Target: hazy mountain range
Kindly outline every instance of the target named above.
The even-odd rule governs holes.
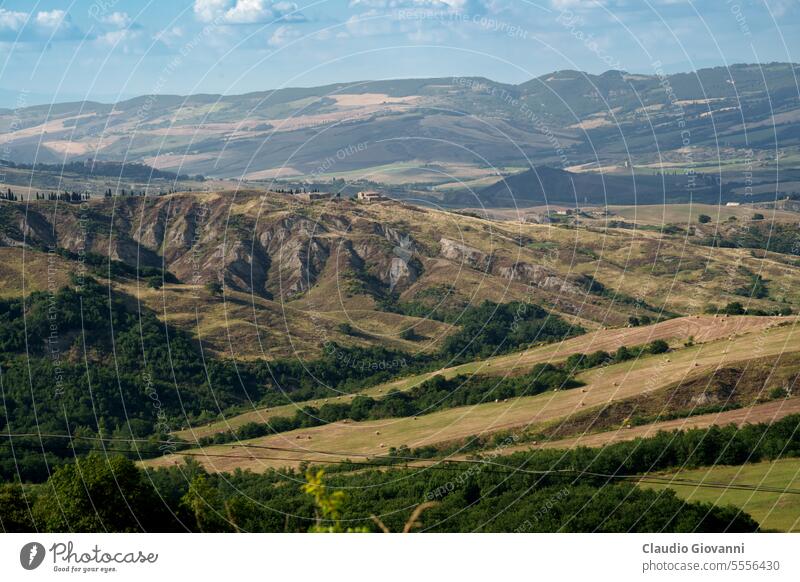
[[[498,179],[539,165],[573,172],[636,173],[641,185],[630,180],[615,187],[626,189],[628,203],[635,189],[660,194],[659,201],[699,194],[708,202],[727,195],[775,197],[775,187],[753,188],[761,183],[789,182],[777,193],[791,193],[795,187],[790,177],[778,174],[797,153],[800,132],[794,124],[800,116],[798,65],[777,63],[713,68],[672,75],[644,75],[612,70],[595,76],[577,71],[558,71],[518,85],[500,84],[484,78],[451,78],[368,81],[299,89],[284,89],[239,95],[143,96],[113,104],[82,102],[0,111],[2,157],[14,162],[58,163],[91,158],[112,161],[142,162],[173,172],[229,178],[324,181],[334,177],[427,187],[447,185],[438,196],[450,203],[471,188],[482,189]],[[719,175],[686,185],[686,172]],[[561,189],[555,194],[563,200],[573,200],[576,193]],[[667,180],[643,178],[645,174],[681,176]],[[604,183],[589,190],[608,190]]]

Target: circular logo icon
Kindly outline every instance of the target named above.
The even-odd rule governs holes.
[[[45,549],[43,545],[37,542],[30,542],[23,546],[20,552],[20,562],[23,568],[27,570],[33,570],[40,566],[45,557]]]

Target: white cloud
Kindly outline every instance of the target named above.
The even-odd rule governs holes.
[[[26,21],[28,17],[28,14],[21,12],[11,11],[0,8],[0,28],[14,31],[19,30]]]
[[[350,0],[350,7],[361,7],[375,9],[390,9],[413,8],[446,9],[453,11],[462,11],[468,3],[468,0]]]
[[[292,2],[284,1],[280,1],[273,4],[273,10],[282,13],[288,13],[297,10],[297,4]]]
[[[207,22],[215,21],[220,24],[247,24],[260,23],[280,19],[296,21],[305,19],[298,11],[295,3],[283,0],[276,2],[268,0],[195,0],[193,9],[196,16],[200,21]]]
[[[229,0],[195,0],[193,10],[198,19],[204,22],[210,22],[222,16],[229,3]]]
[[[376,9],[389,10],[410,9],[433,10],[455,13],[468,13],[475,14],[489,12],[496,12],[500,8],[495,0],[350,0],[349,4],[351,8]]]
[[[156,32],[152,37],[169,47],[173,47],[180,43],[186,32],[183,27],[178,26],[173,27]]]
[[[127,13],[123,12],[115,12],[111,14],[103,17],[102,17],[101,21],[106,24],[107,24],[121,28],[125,28],[129,26],[132,22],[130,17]]]
[[[368,36],[387,35],[396,32],[393,25],[400,27],[406,23],[394,22],[384,14],[374,9],[364,13],[352,16],[346,21],[345,25],[348,36],[361,37]]]
[[[277,28],[268,40],[268,45],[275,47],[283,46],[299,36],[300,33],[293,27],[286,25],[282,25]]]
[[[328,40],[334,36],[332,32],[329,28],[325,28],[319,30],[313,34],[314,39],[320,41]]]
[[[125,29],[119,29],[110,31],[98,36],[97,41],[98,43],[109,46],[116,46],[125,45],[136,38],[141,32],[137,30]]]
[[[59,28],[63,22],[68,19],[65,11],[61,10],[54,10],[50,11],[41,11],[36,14],[35,21],[37,25],[44,28],[53,29]]]
[[[7,10],[0,8],[0,41],[9,40],[24,42],[29,42],[43,40],[72,40],[81,37],[81,31],[73,25],[70,16],[63,10],[40,11],[35,13],[27,13]]]
[[[272,12],[263,0],[237,0],[236,4],[225,12],[225,18],[228,23],[250,23],[259,22],[272,17]]]

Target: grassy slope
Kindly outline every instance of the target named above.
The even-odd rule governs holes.
[[[697,374],[661,389],[584,412],[559,421],[539,432],[542,441],[556,440],[571,437],[583,437],[595,433],[602,439],[603,431],[621,430],[622,439],[631,433],[637,434],[635,428],[647,424],[650,430],[669,420],[731,409],[744,408],[754,413],[754,407],[775,399],[783,399],[789,396],[800,375],[800,352],[788,352],[777,355],[738,361],[731,365],[719,367],[714,370]],[[735,412],[730,412],[732,422],[747,419],[748,412],[737,416]]]
[[[631,347],[660,339],[666,340],[674,346],[679,346],[692,335],[698,344],[742,334],[761,331],[792,318],[730,317],[697,316],[670,320],[649,326],[635,328],[601,329],[582,336],[516,353],[508,354],[416,375],[391,382],[365,390],[362,394],[378,396],[392,390],[408,390],[438,374],[448,378],[461,374],[504,375],[522,375],[538,363],[562,361],[572,354],[603,350],[611,352],[624,345]],[[293,415],[299,408],[306,405],[319,406],[327,402],[346,402],[353,398],[349,394],[338,397],[318,400],[267,409],[259,408],[206,425],[178,432],[177,436],[190,441],[222,431],[234,429],[248,422],[263,422],[272,417]]]
[[[682,485],[675,483],[667,485],[644,483],[641,486],[656,489],[673,489],[681,497],[689,501],[709,502],[718,505],[733,505],[748,513],[765,528],[783,531],[800,532],[800,495],[707,488],[691,485]],[[725,466],[679,471],[668,476],[680,479],[688,479],[710,483],[758,485],[785,488],[800,489],[800,459],[783,459],[773,462],[765,462],[739,466]]]
[[[313,320],[306,311],[291,303],[283,304],[254,295],[227,289],[224,297],[212,297],[202,286],[166,285],[158,290],[132,282],[117,285],[121,290],[140,299],[143,304],[157,312],[164,321],[190,331],[213,354],[239,359],[267,358],[272,359],[291,355],[298,358],[313,358],[320,354],[320,335],[331,341],[343,344],[368,346],[377,344],[407,352],[430,351],[450,332],[451,326],[434,320],[417,318],[371,310],[331,311],[315,311]],[[356,317],[361,328],[368,331],[357,338],[343,334],[336,328]],[[418,334],[433,339],[427,342],[405,341],[399,337],[400,332],[413,325]]]
[[[75,268],[70,262],[58,256],[35,251],[16,248],[6,248],[0,247],[0,298],[12,298],[19,297],[23,290],[23,279],[26,292],[39,291],[47,291],[51,284],[53,289],[57,289],[69,283],[69,272]],[[48,268],[51,272],[48,279]]]
[[[210,457],[201,460],[211,470],[230,470],[236,467],[264,470],[269,467],[298,464],[302,459],[320,459],[313,451],[322,449],[340,453],[329,457],[333,459],[347,458],[347,454],[379,455],[388,451],[388,447],[414,447],[457,440],[477,434],[485,434],[507,429],[521,430],[542,425],[596,406],[650,392],[692,376],[710,372],[718,367],[752,358],[755,352],[762,356],[776,355],[788,351],[796,342],[797,333],[794,326],[782,326],[765,330],[757,335],[734,336],[683,349],[671,354],[648,357],[586,372],[578,377],[588,385],[582,389],[546,393],[540,395],[447,410],[418,417],[356,423],[339,423],[274,435],[240,443],[294,449],[276,460],[247,460]],[[230,454],[230,446],[215,446],[204,449],[208,455]],[[179,456],[168,459],[162,458],[148,462],[155,465],[175,462]]]

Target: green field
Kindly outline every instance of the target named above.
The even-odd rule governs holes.
[[[658,485],[643,483],[643,487],[658,489],[671,488],[682,498],[691,501],[709,502],[720,506],[731,505],[741,508],[759,522],[764,529],[791,532],[800,531],[800,495],[765,492],[754,492],[742,490],[729,490],[691,485]],[[683,479],[689,479],[709,483],[716,483],[800,489],[800,459],[785,459],[772,462],[765,462],[739,466],[722,466],[692,470],[680,471],[668,476]]]

